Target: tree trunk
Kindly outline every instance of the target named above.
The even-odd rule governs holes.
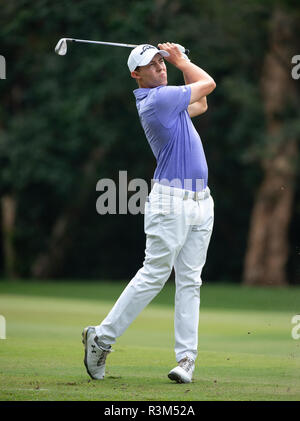
[[[79,223],[82,212],[90,195],[95,190],[90,190],[96,175],[96,168],[99,161],[104,157],[105,150],[100,147],[92,151],[91,155],[83,170],[83,175],[82,182],[77,195],[75,197],[73,202],[67,206],[60,216],[57,219],[53,227],[49,242],[49,246],[47,250],[39,255],[32,266],[31,271],[32,275],[37,278],[44,279],[59,276],[63,267],[64,262],[70,249],[72,246],[72,234],[74,231],[74,227]]]
[[[14,279],[18,277],[16,266],[16,256],[14,242],[15,223],[16,207],[16,201],[12,195],[5,195],[1,198],[2,220],[3,244],[4,266],[5,276],[10,279]]]
[[[274,285],[279,286],[287,284],[286,265],[289,251],[288,240],[288,230],[291,217],[291,212],[294,195],[296,170],[296,160],[298,152],[296,139],[285,129],[283,116],[287,109],[295,107],[295,95],[296,91],[290,71],[290,65],[292,54],[293,37],[292,26],[292,18],[279,8],[275,8],[270,21],[270,47],[265,59],[261,80],[261,89],[265,112],[267,145],[263,151],[262,165],[264,172],[263,179],[256,196],[251,218],[247,249],[245,258],[243,280],[246,285]]]

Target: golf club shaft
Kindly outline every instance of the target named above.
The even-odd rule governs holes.
[[[76,42],[87,43],[98,44],[114,46],[124,47],[133,48],[137,47],[137,45],[120,43],[108,42],[99,41],[85,40],[80,39],[66,38],[67,41]]]
[[[83,43],[100,44],[104,45],[117,46],[121,47],[134,48],[138,46],[138,45],[122,43],[108,42],[100,41],[86,40],[70,38],[65,38],[66,41],[76,42]],[[187,55],[189,54],[189,50],[187,49],[186,48],[183,52]]]

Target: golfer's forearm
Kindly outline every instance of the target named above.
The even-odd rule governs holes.
[[[190,85],[191,89],[191,95],[190,104],[200,101],[214,90],[216,86],[215,82],[211,76],[201,68],[186,60],[177,60],[176,67],[183,72],[184,79],[186,84]]]
[[[186,60],[183,61],[179,63],[176,67],[180,70],[182,71],[185,82],[185,84],[189,84],[194,83],[200,81],[213,81],[213,78],[206,72],[202,69],[196,65]]]

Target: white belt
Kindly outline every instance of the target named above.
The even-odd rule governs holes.
[[[208,186],[203,190],[198,192],[195,192],[190,190],[186,190],[178,188],[167,186],[157,183],[155,183],[153,187],[153,191],[157,193],[180,197],[184,200],[186,200],[191,199],[196,201],[200,200],[204,200],[210,196],[210,190]]]

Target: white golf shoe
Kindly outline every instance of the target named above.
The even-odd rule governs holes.
[[[105,364],[107,355],[111,352],[111,347],[107,348],[98,343],[98,338],[95,332],[95,327],[89,326],[83,329],[82,336],[82,343],[84,344],[85,350],[84,362],[87,372],[92,379],[100,380],[104,378],[105,374]]]
[[[178,362],[178,366],[174,368],[170,371],[168,375],[169,379],[176,381],[178,383],[189,383],[192,381],[192,377],[195,366],[195,364],[194,360],[187,357],[184,358]]]

